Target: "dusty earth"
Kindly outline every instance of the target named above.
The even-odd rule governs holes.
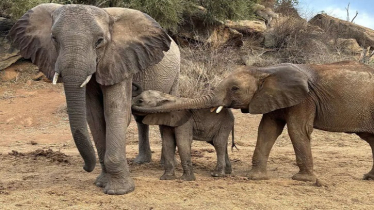
[[[229,153],[234,171],[232,175],[222,178],[212,178],[209,171],[214,168],[216,160],[215,153],[212,146],[204,142],[193,142],[193,163],[197,180],[192,182],[158,180],[164,171],[159,163],[161,146],[160,137],[156,126],[151,127],[151,147],[153,151],[152,163],[137,166],[132,162],[137,154],[137,132],[136,125],[133,121],[128,128],[127,145],[127,156],[131,169],[131,173],[136,185],[135,191],[129,194],[120,196],[111,196],[103,194],[102,190],[93,184],[100,171],[99,164],[91,174],[82,169],[83,164],[70,134],[63,89],[61,84],[55,86],[42,81],[34,81],[20,77],[17,82],[0,83],[0,209],[374,209],[374,181],[362,181],[363,174],[368,172],[373,164],[369,145],[355,135],[323,132],[315,130],[313,134],[312,147],[316,172],[322,185],[291,180],[291,176],[298,171],[295,162],[295,155],[286,131],[278,139],[271,153],[268,165],[270,180],[262,181],[246,180],[246,174],[250,168],[251,158],[255,144],[260,115],[242,114],[235,109],[235,139],[239,149]],[[181,176],[181,166],[177,173]]]

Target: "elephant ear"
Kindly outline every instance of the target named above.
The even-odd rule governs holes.
[[[52,13],[63,5],[51,3],[41,4],[31,9],[24,14],[14,25],[9,32],[8,36],[14,45],[19,49],[22,56],[27,59],[31,59],[32,63],[36,64],[39,68],[39,70],[45,74],[48,79],[52,80],[55,72],[54,69],[57,56],[56,50],[52,42],[51,37],[52,17]]]
[[[132,76],[134,74],[160,62],[164,56],[164,51],[168,51],[172,40],[156,21],[146,14],[136,10],[124,8],[105,8],[104,10],[112,17],[113,21],[111,28],[111,41],[109,42],[102,60],[98,64],[98,68],[96,74],[96,78],[97,82],[103,85],[112,85]]]
[[[263,70],[269,75],[264,78],[260,79],[259,84],[259,89],[255,93],[249,105],[249,112],[252,114],[262,114],[270,112],[279,109],[289,107],[296,105],[300,103],[308,96],[309,90],[308,83],[311,78],[308,72],[292,64],[285,64],[277,66],[257,70],[259,71]]]
[[[176,111],[164,113],[161,113],[149,114],[144,118],[142,122],[145,124],[152,125],[164,125],[173,127],[177,127],[182,125],[188,121],[190,119],[192,115],[191,111],[187,110],[184,110],[180,111]]]

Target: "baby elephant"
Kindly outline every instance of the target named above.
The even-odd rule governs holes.
[[[167,180],[175,179],[175,163],[174,158],[176,145],[180,156],[183,171],[182,180],[190,181],[195,180],[192,167],[191,156],[191,145],[193,139],[202,141],[206,141],[214,146],[217,154],[217,164],[215,170],[211,171],[211,175],[216,177],[231,174],[232,170],[227,150],[227,140],[232,130],[232,147],[235,147],[234,138],[234,117],[230,109],[225,108],[219,114],[213,113],[208,109],[190,110],[177,111],[161,113],[141,113],[145,115],[143,122],[145,124],[166,126],[168,131],[167,134],[162,136],[162,147],[164,159],[164,165],[165,171],[160,180]],[[157,91],[153,90],[147,90],[134,98],[132,102],[134,106],[149,107],[159,106],[166,102],[173,102],[184,99]]]

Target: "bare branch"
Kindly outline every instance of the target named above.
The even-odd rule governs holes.
[[[350,2],[349,2],[347,7],[345,8],[347,12],[347,19],[345,20],[349,21],[350,20],[349,15],[349,10]]]
[[[352,24],[354,20],[357,16],[358,14],[358,11],[356,11],[356,13],[354,17],[351,21]]]

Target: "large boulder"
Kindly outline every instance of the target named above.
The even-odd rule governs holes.
[[[263,34],[266,29],[266,25],[264,21],[254,20],[242,20],[236,21],[226,20],[225,22],[225,26],[230,27],[228,28],[234,29],[243,34],[248,35],[254,35]]]
[[[374,48],[374,30],[352,23],[347,21],[332,17],[328,15],[324,14],[318,14],[312,18],[309,22],[311,24],[319,27],[327,33],[332,36],[336,39],[338,38],[351,39],[355,39],[360,46],[365,48],[369,47]]]

